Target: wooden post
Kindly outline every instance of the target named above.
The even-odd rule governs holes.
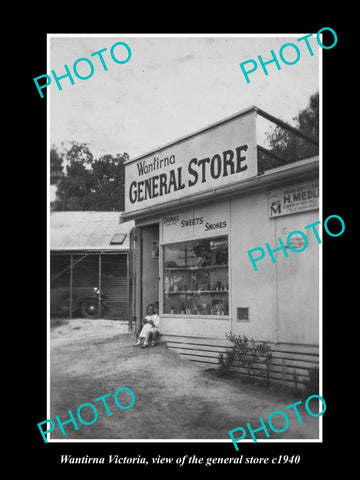
[[[99,292],[98,299],[98,318],[102,317],[101,316],[101,297],[102,299],[101,290],[101,262],[102,258],[100,253],[99,255],[99,262],[98,283]]]
[[[282,359],[282,385],[284,388],[285,382],[285,359]]]
[[[136,266],[136,320],[135,333],[138,334],[141,329],[142,318],[143,314],[142,299],[142,277],[143,267],[142,263],[143,253],[143,227],[138,227],[136,230]]]
[[[130,260],[131,242],[131,238],[129,241],[129,250],[126,255],[126,260],[127,260],[126,264],[127,272],[127,295],[128,315],[128,331],[131,332],[133,331],[132,313],[132,309],[130,303],[131,302],[130,295],[131,289],[130,264]]]
[[[137,307],[138,309],[137,300],[137,292],[138,266],[137,262],[138,252],[138,228],[135,227],[132,234],[131,241],[131,245],[130,252],[131,256],[129,266],[130,264],[130,277],[131,281],[130,300],[130,312],[131,332],[137,333],[136,327],[137,325]]]
[[[73,299],[73,258],[73,254],[71,254],[70,257],[70,285],[69,312],[69,319],[72,319],[72,315]]]

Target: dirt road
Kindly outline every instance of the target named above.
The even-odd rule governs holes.
[[[69,409],[76,415],[77,408],[84,403],[97,405],[98,419],[89,426],[78,422],[78,430],[71,424],[64,425],[65,437],[57,427],[51,435],[51,439],[138,439],[225,439],[230,441],[228,430],[241,426],[245,427],[248,421],[255,429],[260,426],[259,417],[267,418],[275,410],[287,411],[289,419],[289,428],[283,433],[275,433],[270,430],[271,439],[318,439],[318,419],[309,415],[304,408],[304,401],[298,408],[304,423],[299,423],[293,410],[285,410],[287,406],[301,399],[287,393],[268,392],[264,389],[245,385],[238,381],[214,377],[192,363],[179,357],[163,345],[145,349],[134,346],[134,335],[127,333],[127,326],[117,321],[76,319],[53,322],[51,328],[50,353],[50,403],[52,420],[57,414],[62,421],[69,420]],[[136,401],[130,409],[122,410],[115,405],[113,395],[119,387],[127,387],[133,391]],[[94,411],[89,407],[83,407],[81,414],[83,419],[90,423],[94,416]],[[284,425],[284,419],[279,415],[274,420],[274,426],[280,430]],[[110,393],[106,399],[111,416],[106,411],[103,402],[93,400]],[[129,404],[132,399],[124,391],[120,401]],[[266,438],[264,432],[256,433],[257,438]]]

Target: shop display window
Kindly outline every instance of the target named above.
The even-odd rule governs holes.
[[[164,294],[163,313],[178,315],[213,315],[220,316],[229,314],[228,254],[228,236],[223,236],[206,239],[195,240],[165,245],[163,258],[164,274]]]

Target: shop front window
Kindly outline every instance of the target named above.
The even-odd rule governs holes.
[[[214,238],[183,242],[164,246],[164,296],[163,313],[179,315],[213,315],[220,316],[229,314],[228,256],[228,236],[214,237]]]

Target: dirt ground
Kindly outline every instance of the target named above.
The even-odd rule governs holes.
[[[286,411],[286,407],[302,399],[288,392],[243,384],[237,379],[221,378],[180,357],[163,345],[145,349],[134,346],[134,334],[128,333],[128,326],[121,322],[109,320],[88,320],[84,319],[62,320],[51,320],[50,339],[50,418],[55,419],[56,414],[63,422],[69,419],[68,409],[72,411],[77,420],[78,430],[71,424],[63,425],[67,436],[63,436],[58,426],[51,435],[50,439],[106,439],[110,440],[123,439],[149,440],[170,439],[210,439],[231,441],[227,431],[239,427],[245,427],[248,421],[254,429],[260,427],[259,416],[267,422],[269,414],[275,411],[287,412],[290,427],[282,433],[274,433],[269,427],[270,439],[318,439],[319,419],[306,413],[304,402],[297,408],[304,423],[300,424],[293,409]],[[121,386],[131,389],[135,396],[135,402],[131,408],[125,410],[116,406],[113,395]],[[77,407],[85,403],[95,404],[98,414],[97,420],[90,425],[85,425],[76,418]],[[81,418],[90,424],[94,417],[94,410],[88,406],[81,408]],[[273,425],[280,431],[284,426],[285,419],[279,414],[273,417]],[[127,406],[131,401],[130,395],[124,391],[117,396],[120,403]],[[107,413],[103,401],[93,402],[97,398],[112,394],[105,399],[112,416]],[[255,436],[259,439],[266,439],[265,432],[258,432]],[[247,438],[252,441],[249,432]]]

